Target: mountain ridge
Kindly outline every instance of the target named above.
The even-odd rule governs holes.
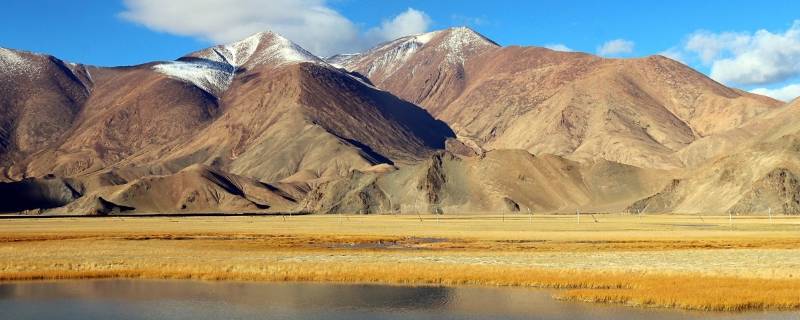
[[[440,40],[451,34],[471,34],[473,38],[484,39],[482,35],[464,28],[443,30],[431,35],[426,33],[427,41],[413,41],[418,35],[382,44],[360,55],[351,55],[345,63],[339,62],[350,71],[364,75],[375,85],[426,108],[433,116],[446,122],[462,137],[468,137],[488,149],[520,148],[535,153],[551,153],[575,159],[599,158],[640,166],[662,168],[676,168],[685,166],[674,153],[698,138],[739,126],[758,114],[783,104],[777,100],[725,87],[688,67],[662,56],[627,59],[608,59],[583,53],[555,51],[537,47],[500,47],[489,41],[479,42],[468,50],[459,50],[461,60],[448,60],[450,54]],[[384,64],[386,52],[394,52],[408,48],[398,63],[383,70],[375,70]],[[410,41],[418,45],[405,45]]]
[[[790,159],[773,153],[793,150],[793,144],[763,137],[767,129],[792,135],[795,108],[765,97],[729,88],[680,63],[662,56],[612,60],[584,53],[560,52],[538,47],[502,46],[469,28],[460,27],[403,37],[380,44],[364,53],[319,58],[275,32],[260,32],[238,41],[194,51],[172,61],[158,61],[123,67],[98,67],[64,62],[51,56],[0,48],[0,146],[1,190],[30,195],[12,209],[47,214],[73,213],[110,214],[121,212],[281,212],[299,210],[315,212],[408,213],[415,211],[456,213],[530,210],[549,212],[579,209],[593,211],[649,210],[653,212],[697,208],[698,194],[719,179],[719,167],[741,175],[736,188],[742,196],[725,198],[715,205],[739,212],[764,207],[753,195],[768,192],[773,202],[791,203],[793,195],[773,191],[776,185],[794,185],[800,174]],[[773,158],[761,166],[749,154]],[[800,206],[788,205],[781,210],[794,213]],[[737,171],[729,166],[743,163],[746,168]]]

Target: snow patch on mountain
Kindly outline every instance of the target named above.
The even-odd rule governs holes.
[[[457,63],[464,64],[466,56],[474,51],[487,47],[497,47],[497,44],[472,30],[465,27],[459,27],[450,29],[443,41],[441,46],[436,49],[446,51],[446,58],[449,63]]]
[[[37,74],[41,71],[41,65],[20,53],[15,51],[0,47],[0,73],[19,75],[22,74],[26,74],[30,75]]]
[[[314,63],[322,62],[322,60],[291,41],[277,34],[270,32],[264,32],[255,34],[243,40],[224,45],[217,46],[200,52],[197,56],[203,58],[218,62],[223,62],[231,65],[237,68],[244,67],[252,67],[265,64],[275,65],[279,65],[291,63],[310,62]]]
[[[269,46],[258,51],[250,56],[247,62],[250,65],[257,65],[269,63],[278,64],[308,62],[322,62],[322,60],[296,44],[281,36],[273,34],[272,41]]]
[[[261,32],[239,41],[206,49],[192,54],[177,61],[158,64],[153,67],[156,71],[167,75],[173,78],[189,82],[218,97],[225,92],[232,82],[237,71],[263,65],[281,66],[286,64],[307,62],[316,63],[326,63],[319,58],[287,39],[277,34],[270,32]]]
[[[363,54],[350,56],[349,59],[340,61],[340,64],[349,70],[354,68],[358,63],[361,58],[366,57],[377,56],[372,62],[367,72],[367,77],[371,77],[376,72],[388,74],[393,72],[400,68],[404,63],[437,35],[442,31],[431,32],[403,37],[380,45]]]
[[[326,58],[325,61],[329,64],[337,68],[342,68],[346,69],[345,64],[352,59],[356,58],[362,54],[358,53],[346,53],[344,54],[339,54]]]
[[[335,66],[344,68],[350,71],[366,67],[366,76],[371,78],[376,75],[386,76],[395,72],[401,68],[416,54],[425,48],[436,52],[444,57],[445,66],[463,64],[468,56],[474,53],[490,47],[500,47],[495,42],[466,27],[458,27],[449,29],[408,36],[384,43],[362,54],[339,55],[331,57],[327,61]]]
[[[218,98],[229,87],[235,74],[235,68],[229,64],[218,62],[205,60],[188,61],[177,61],[158,64],[153,67],[156,71],[175,79],[185,81],[191,83]]]

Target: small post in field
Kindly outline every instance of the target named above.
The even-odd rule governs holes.
[[[729,224],[730,228],[734,228],[733,227],[732,212],[729,211]]]
[[[530,208],[528,208],[529,218],[529,223],[532,223],[532,220],[533,214]]]
[[[769,207],[768,210],[769,220],[772,225],[773,223],[773,221],[771,211],[771,207]]]

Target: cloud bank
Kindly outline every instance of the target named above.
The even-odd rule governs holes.
[[[798,97],[800,97],[800,84],[791,84],[786,86],[774,89],[762,88],[758,88],[750,91],[753,93],[768,96],[782,101],[789,102]]]
[[[686,52],[695,54],[704,65],[710,66],[710,76],[716,80],[725,83],[743,85],[761,85],[779,83],[800,76],[800,19],[783,32],[774,33],[766,30],[759,30],[753,33],[739,32],[728,32],[714,33],[707,31],[699,31],[690,35],[685,45]]]
[[[615,39],[604,43],[597,49],[597,53],[602,56],[616,56],[621,55],[628,54],[632,53],[635,45],[633,41],[622,39]]]
[[[378,27],[365,31],[360,30],[357,25],[327,5],[325,0],[123,0],[127,10],[119,14],[123,19],[140,24],[156,31],[199,38],[215,43],[226,43],[242,39],[254,33],[270,30],[278,33],[292,40],[313,53],[322,56],[362,49],[380,42],[396,38],[400,36],[424,32],[430,27],[431,19],[423,12],[411,8],[395,17],[386,20]]]
[[[560,44],[549,44],[544,46],[544,47],[555,51],[568,52],[573,52],[575,51],[564,44],[558,43]]]
[[[366,35],[377,41],[391,40],[408,35],[420,33],[428,30],[431,24],[431,18],[424,12],[410,8],[390,20],[384,20],[380,26],[369,30]]]

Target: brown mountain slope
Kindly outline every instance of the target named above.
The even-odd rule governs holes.
[[[440,110],[449,104],[463,92],[469,84],[465,71],[465,63],[480,55],[500,48],[497,44],[485,37],[467,28],[455,28],[451,29],[404,37],[381,44],[363,54],[336,56],[329,59],[333,64],[358,73],[377,85],[407,100],[423,106],[437,117]]]
[[[158,63],[122,68],[91,68],[94,84],[90,97],[83,102],[81,111],[57,136],[41,138],[59,144],[16,163],[27,176],[39,176],[49,173],[65,176],[91,173],[113,166],[150,167],[150,173],[173,173],[193,163],[205,163],[263,179],[281,179],[304,169],[320,172],[338,172],[382,162],[409,161],[426,156],[434,149],[443,147],[445,139],[453,134],[447,126],[431,118],[424,110],[368,85],[319,61],[304,56],[301,48],[272,33],[262,33],[242,41],[255,47],[248,52],[251,57],[241,65],[234,66],[202,57],[199,52],[175,62]],[[15,119],[31,116],[46,118],[45,114],[31,112]]]
[[[777,139],[786,135],[795,133],[799,130],[798,123],[800,123],[800,100],[796,100],[783,106],[764,113],[754,118],[746,124],[736,128],[722,132],[697,140],[687,147],[681,150],[678,154],[684,162],[690,165],[696,165],[701,164],[715,157],[727,155],[749,149],[760,143]]]
[[[64,207],[52,209],[48,212],[54,214],[79,212],[101,214],[108,214],[109,208],[124,208],[125,213],[246,212],[286,211],[292,209],[296,204],[296,200],[290,195],[274,186],[243,177],[225,173],[216,169],[200,165],[193,165],[174,174],[164,175],[151,175],[115,185],[109,185],[88,191],[79,199],[70,203]]]
[[[687,172],[682,179],[675,180],[661,191],[634,203],[629,209],[633,211],[660,212],[717,213],[721,212],[744,213],[766,213],[770,210],[775,213],[800,214],[800,128],[800,100],[761,116],[741,128],[697,142],[690,147],[700,150],[706,149],[715,154],[705,158],[698,167]]]
[[[40,150],[50,147],[63,133],[71,128],[91,90],[91,81],[83,66],[68,64],[51,56],[37,54],[0,48],[0,103],[0,168],[0,181],[19,176],[19,172],[24,170],[15,165],[21,159]]]
[[[31,134],[41,147],[28,150],[7,143],[3,156],[14,160],[2,170],[15,179],[53,174],[59,177],[73,177],[84,182],[83,198],[67,206],[65,210],[101,212],[117,210],[184,210],[175,204],[185,200],[181,194],[194,190],[187,181],[208,184],[195,175],[189,175],[184,169],[198,164],[208,166],[220,174],[245,177],[259,181],[275,181],[303,174],[308,181],[343,175],[355,168],[367,168],[380,163],[410,163],[427,157],[454,135],[447,125],[431,117],[425,110],[378,89],[312,56],[291,42],[273,33],[261,33],[238,42],[193,53],[173,62],[160,62],[120,68],[81,68],[92,85],[67,106],[70,112],[50,109],[34,97],[62,94],[63,84],[53,85],[44,80],[60,81],[58,77],[48,75],[19,87],[11,88],[3,106],[14,113],[3,114],[5,141],[15,142],[13,134],[28,132],[19,129],[29,117],[40,122],[53,118],[52,113],[64,118],[52,133],[44,134],[35,130]],[[220,199],[210,196],[185,210],[261,210],[262,203],[242,196]],[[105,192],[135,182],[170,193],[136,193],[128,198]],[[293,198],[308,192],[308,182],[295,181],[284,184]],[[223,194],[212,186],[215,191],[200,191],[212,195]],[[77,84],[82,84],[81,78],[73,74]]]
[[[443,148],[445,139],[454,135],[444,123],[435,120],[421,108],[397,98],[386,92],[375,89],[359,80],[324,63],[304,56],[303,52],[285,52],[280,55],[260,54],[256,51],[237,68],[236,74],[218,100],[224,110],[220,118],[190,140],[171,145],[154,158],[138,157],[135,162],[164,161],[174,163],[193,163],[200,162],[215,165],[235,173],[270,181],[280,180],[301,171],[311,171],[317,176],[343,175],[353,168],[361,168],[384,162],[408,162],[428,156],[434,149]],[[281,52],[263,44],[276,42],[281,45],[286,40],[273,34],[260,34],[253,37],[261,44],[255,46],[268,52]],[[250,42],[255,41],[252,37],[243,41]],[[193,53],[200,57],[205,53]]]
[[[385,44],[363,54],[344,57],[334,57],[334,61],[347,69],[367,76],[375,84],[426,108],[436,117],[446,122],[463,138],[477,141],[487,149],[520,148],[535,153],[551,153],[575,159],[600,158],[644,167],[675,168],[683,165],[673,153],[701,137],[737,127],[755,116],[781,104],[776,100],[728,88],[679,63],[660,56],[637,59],[607,59],[580,53],[559,52],[535,47],[499,47],[489,40],[466,28],[455,28],[427,34],[404,38]]]
[[[147,152],[179,139],[192,137],[201,129],[215,119],[220,112],[215,98],[195,87],[176,81],[150,70],[150,64],[135,67],[116,69],[91,69],[95,82],[92,93],[72,127],[63,135],[57,148],[47,149],[28,158],[26,174],[30,176],[39,176],[50,172],[60,176],[71,176],[89,173],[109,167],[129,157]]]
[[[557,156],[545,155],[535,156],[522,150],[493,150],[480,157],[460,157],[447,152],[439,153],[426,161],[394,171],[370,172],[354,171],[347,177],[320,184],[301,203],[301,209],[324,213],[356,212],[365,213],[410,213],[419,212],[472,213],[507,211],[560,212],[573,211],[579,208],[584,211],[613,211],[623,209],[639,195],[648,194],[648,190],[656,190],[671,178],[671,173],[652,169],[643,169],[602,160],[596,162],[580,164]]]
[[[751,214],[766,214],[770,208],[775,213],[800,214],[800,183],[798,179],[800,172],[800,162],[798,162],[800,141],[795,136],[790,143],[794,146],[781,147],[764,145],[760,149],[726,156],[699,167],[686,174],[685,178],[675,180],[659,192],[638,201],[631,205],[627,210],[635,212],[676,213],[720,213],[727,212]]]

